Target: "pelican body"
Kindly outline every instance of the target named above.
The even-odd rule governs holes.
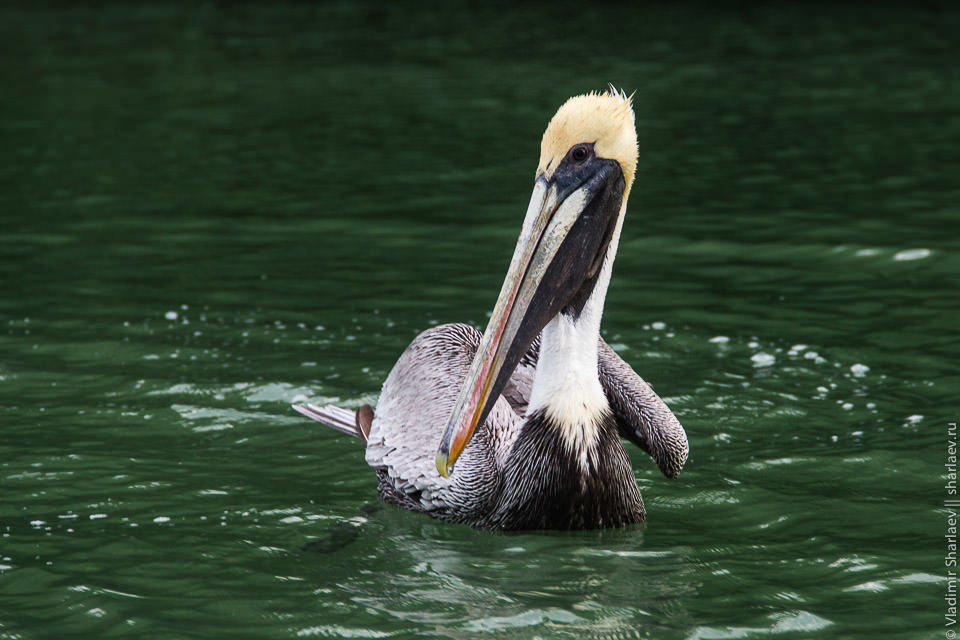
[[[667,478],[679,475],[689,449],[684,429],[663,401],[600,337],[600,322],[638,156],[631,99],[611,86],[609,92],[575,96],[562,105],[545,130],[534,187],[511,263],[485,332],[460,323],[430,328],[415,338],[387,376],[375,412],[368,405],[355,412],[331,406],[296,405],[297,411],[366,442],[366,462],[377,471],[379,496],[390,503],[444,520],[486,529],[584,529],[623,526],[646,519],[643,502],[622,437],[646,450]]]

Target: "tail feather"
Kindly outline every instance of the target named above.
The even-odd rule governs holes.
[[[358,426],[357,416],[356,412],[332,405],[320,406],[309,404],[292,405],[294,409],[303,415],[341,432],[366,441],[365,435]]]

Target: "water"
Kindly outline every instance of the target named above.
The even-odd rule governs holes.
[[[732,638],[944,638],[946,428],[958,418],[957,254],[960,116],[958,12],[890,6],[733,8],[641,7],[629,16],[614,7],[464,8],[405,6],[105,6],[1,7],[0,160],[0,638],[183,637]],[[646,526],[617,531],[497,535],[380,507],[358,444],[292,413],[291,400],[372,402],[395,358],[420,330],[454,319],[483,325],[499,288],[532,183],[541,131],[562,99],[611,81],[636,93],[641,162],[605,314],[605,336],[669,402],[689,433],[692,454],[681,478],[668,482],[639,450],[631,452],[650,516]]]

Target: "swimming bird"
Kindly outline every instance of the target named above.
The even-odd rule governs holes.
[[[558,109],[544,132],[533,191],[503,286],[484,334],[465,324],[447,324],[423,331],[404,351],[384,382],[375,411],[367,405],[354,412],[334,406],[294,405],[298,412],[365,441],[367,463],[377,471],[379,495],[389,504],[482,529],[585,529],[623,526],[646,519],[642,498],[622,436],[648,453],[666,477],[676,478],[686,461],[689,447],[683,427],[658,395],[600,336],[601,317],[639,154],[631,97],[611,86],[607,92],[573,96]]]

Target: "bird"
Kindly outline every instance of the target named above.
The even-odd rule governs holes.
[[[543,135],[533,190],[503,285],[484,333],[464,323],[443,324],[423,331],[406,348],[386,378],[375,406],[351,410],[331,405],[296,404],[294,410],[364,442],[365,460],[376,472],[379,496],[388,503],[443,520],[485,530],[576,530],[621,527],[645,521],[646,513],[624,439],[648,453],[665,477],[677,478],[690,452],[685,429],[657,393],[600,336],[600,322],[639,156],[632,97],[611,85],[605,92],[591,92],[569,98],[550,120]]]

